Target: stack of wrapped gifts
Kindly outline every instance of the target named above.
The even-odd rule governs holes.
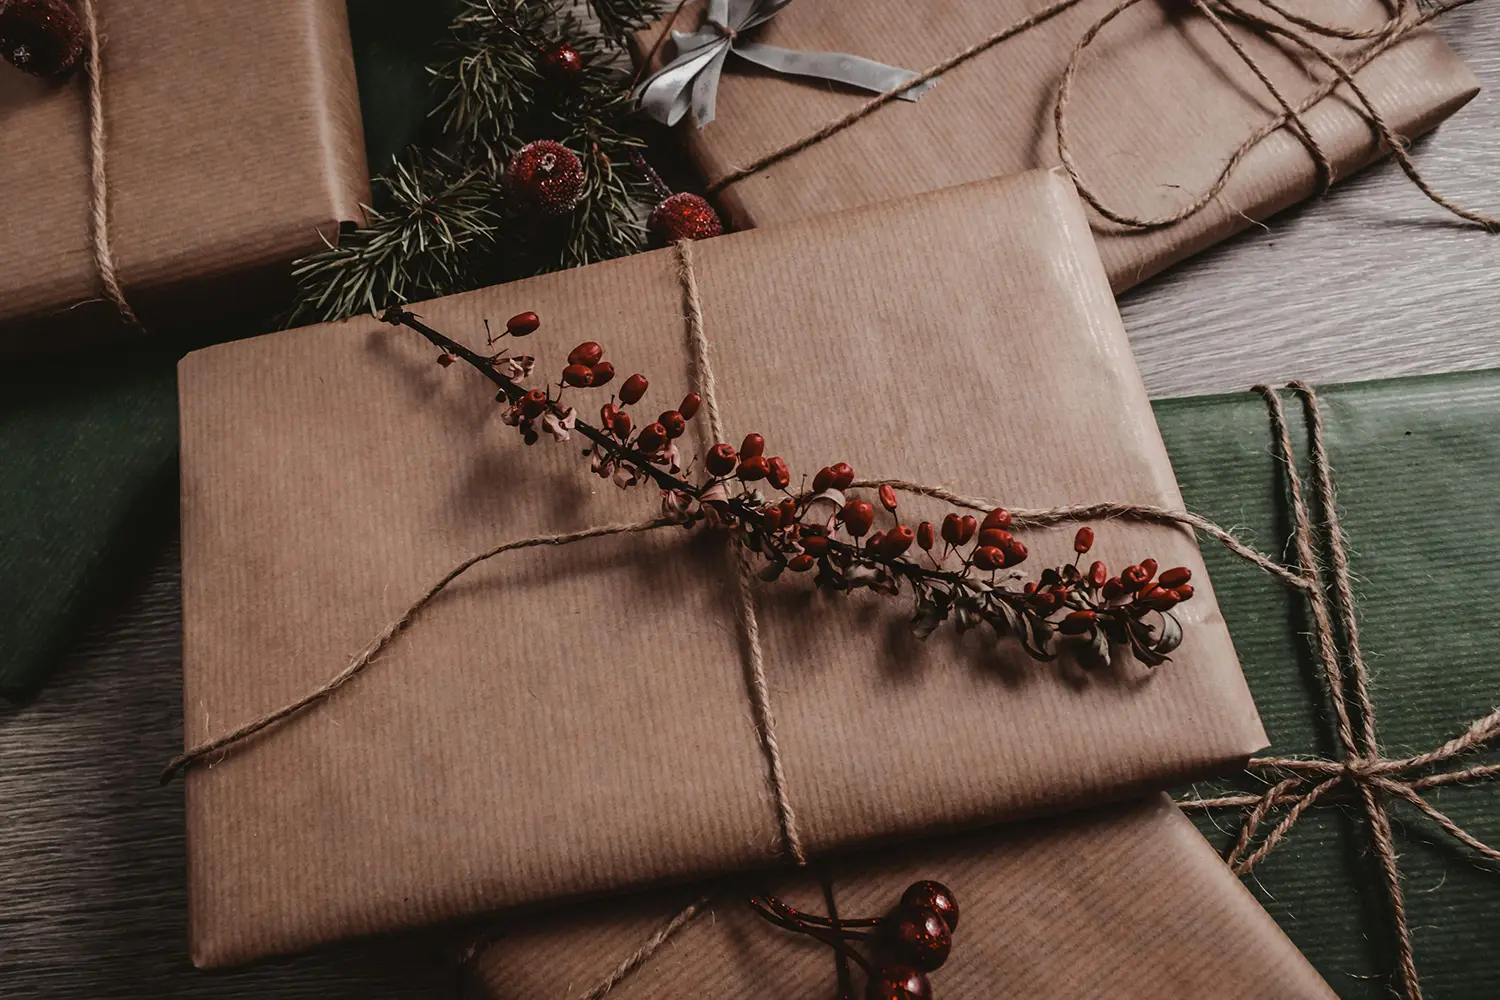
[[[1500,676],[1484,655],[1500,583],[1492,558],[1500,384],[1494,373],[1148,400],[1114,296],[1392,152],[1463,107],[1478,84],[1412,4],[1330,0],[1313,15],[1225,0],[938,3],[697,0],[634,32],[635,99],[675,132],[730,233],[323,323],[198,348],[178,364],[184,753],[166,771],[185,785],[189,948],[198,967],[234,966],[374,935],[444,926],[474,996],[520,998],[1269,998],[1480,996],[1496,975],[1493,776]],[[341,5],[285,0],[274,13],[208,15],[187,4],[104,5],[119,65],[109,86],[116,265],[143,314],[232,278],[236,287],[361,217],[363,165]],[[51,240],[3,269],[19,344],[40,316],[100,294],[87,150],[57,145],[49,169],[0,164],[48,216]],[[236,59],[287,52],[263,100],[283,139],[246,146],[252,124],[213,120]],[[135,35],[215,54],[212,71],[182,76],[138,51]],[[87,87],[24,102],[24,128],[64,130]],[[252,177],[230,205],[185,173]],[[193,164],[151,154],[164,131],[192,134]],[[224,16],[246,20],[231,51],[214,47]],[[1485,222],[1430,190],[1432,212]],[[243,227],[245,199],[276,206]]]

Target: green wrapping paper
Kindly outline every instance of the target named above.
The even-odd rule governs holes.
[[[1392,759],[1434,749],[1500,704],[1500,665],[1495,658],[1494,625],[1500,618],[1500,433],[1500,371],[1330,386],[1319,390],[1341,522],[1347,536],[1365,658],[1370,670],[1382,754]],[[1247,884],[1337,992],[1349,1000],[1391,997],[1395,949],[1389,900],[1371,850],[1365,815],[1351,795],[1314,806],[1247,879]],[[1390,805],[1415,956],[1426,998],[1494,997],[1500,965],[1500,868],[1477,858],[1408,804]],[[1342,758],[1327,697],[1307,640],[1312,625],[1304,598],[1215,545],[1204,545],[1205,556],[1272,745],[1268,755]],[[1189,509],[1238,528],[1263,549],[1274,549],[1292,533],[1264,400],[1249,394],[1159,401],[1155,410]],[[1482,842],[1500,844],[1500,780],[1426,791],[1427,799]],[[1240,813],[1226,810],[1196,817],[1200,828],[1215,844],[1232,845],[1240,828]],[[1308,435],[1300,403],[1288,393],[1284,397],[1301,468],[1307,475]],[[1260,793],[1267,785],[1248,778],[1229,786],[1191,790],[1204,797],[1233,787]],[[1459,763],[1495,762],[1493,753]]]

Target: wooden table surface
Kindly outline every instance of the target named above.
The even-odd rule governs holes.
[[[224,973],[197,972],[187,963],[182,785],[158,788],[157,771],[181,746],[178,552],[171,546],[134,597],[90,631],[52,686],[31,707],[0,710],[0,994],[8,998],[304,998],[311,999],[452,997],[451,954],[434,939],[363,944]],[[1201,256],[1130,293],[1121,305],[1147,385],[1158,396],[1240,390],[1256,382],[1300,378],[1324,382],[1500,366],[1500,237],[1458,227],[1387,162],[1343,184],[1319,203],[1306,205]],[[1477,4],[1444,20],[1441,31],[1484,81],[1486,92],[1415,148],[1417,161],[1437,189],[1473,208],[1500,215],[1500,8]]]

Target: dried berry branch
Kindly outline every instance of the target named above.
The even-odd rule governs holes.
[[[1079,566],[1095,541],[1092,527],[1076,530],[1073,563],[1043,570],[1036,580],[1022,583],[1017,567],[1028,559],[1028,548],[1010,532],[1012,517],[1001,507],[983,517],[950,512],[938,526],[925,520],[915,526],[902,522],[895,488],[881,485],[875,498],[894,524],[875,531],[876,504],[850,492],[856,473],[843,462],[819,470],[809,490],[792,492],[789,466],[780,456],[766,456],[763,436],[748,433],[739,449],[721,441],[704,456],[701,482],[692,482],[677,443],[703,403],[695,392],[653,421],[637,424],[631,410],[650,388],[645,375],[632,374],[600,409],[600,426],[585,422],[564,395],[613,383],[616,373],[600,343],[588,341],[573,348],[556,384],[529,389],[520,382],[534,370],[535,358],[503,351],[483,356],[433,329],[399,306],[384,312],[385,321],[417,331],[443,352],[438,363],[466,362],[501,389],[496,400],[505,403],[504,423],[516,428],[528,446],[545,433],[565,442],[576,432],[587,439],[591,471],[625,489],[649,482],[660,490],[664,516],[690,527],[705,524],[725,529],[762,561],[759,577],[770,582],[786,572],[814,572],[815,585],[832,593],[867,589],[895,596],[908,587],[915,597],[914,632],[924,638],[951,619],[960,633],[987,623],[999,636],[1012,636],[1036,660],[1054,660],[1061,640],[1075,645],[1085,665],[1109,665],[1117,649],[1127,649],[1148,668],[1164,663],[1183,638],[1172,608],[1194,596],[1188,568],[1176,567],[1157,575],[1157,561],[1146,558],[1111,577],[1103,561]],[[530,335],[540,327],[540,317],[531,312],[516,315],[489,344]]]

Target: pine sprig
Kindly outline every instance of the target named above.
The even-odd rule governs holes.
[[[655,0],[587,0],[592,23],[578,16],[576,0],[462,0],[441,59],[429,69],[434,88],[432,141],[407,150],[388,174],[375,178],[376,204],[368,207],[368,224],[295,265],[299,294],[292,321],[331,320],[546,271],[577,266],[636,252],[644,243],[643,215],[654,199],[652,190],[633,160],[646,145],[639,135],[624,44],[627,32],[653,16]],[[585,186],[579,206],[562,217],[537,215],[511,203],[504,182],[506,166],[518,149],[540,138],[559,141],[574,151],[585,165]],[[543,56],[563,45],[581,54],[584,70],[563,80],[548,74]]]
[[[498,196],[490,180],[477,169],[468,169],[443,154],[408,151],[391,174],[376,180],[385,196],[382,209],[366,206],[369,224],[297,263],[293,273],[304,293],[292,317],[294,321],[340,318],[363,312],[375,312],[395,301],[412,301],[441,294],[466,281],[469,255],[492,246],[500,219],[494,208]]]

